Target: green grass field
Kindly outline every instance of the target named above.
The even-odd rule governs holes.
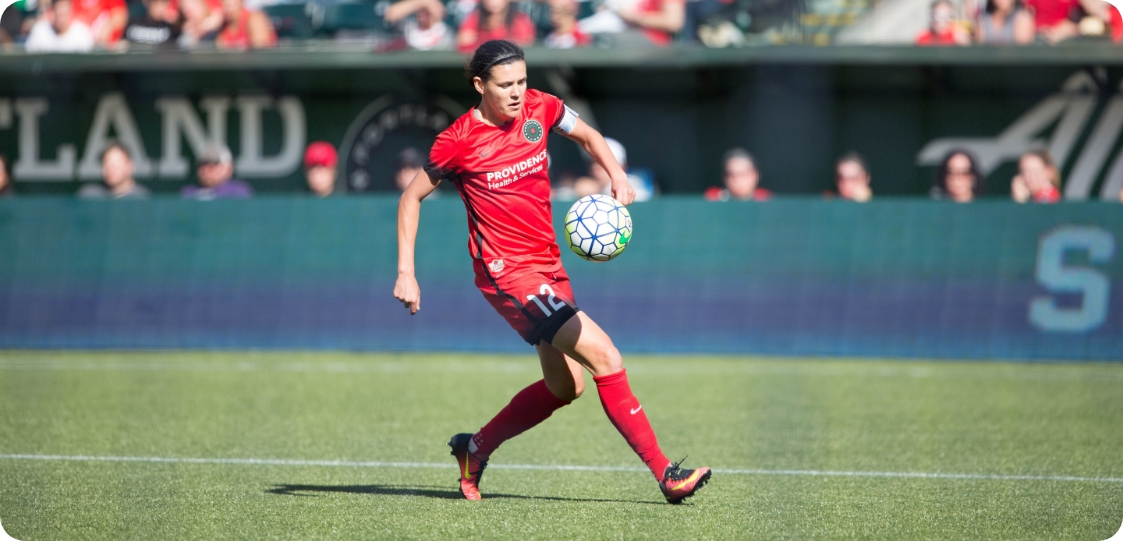
[[[675,538],[768,539],[1107,539],[1123,522],[1123,364],[1037,364],[689,357],[633,357],[626,359],[633,386],[670,457],[719,469],[708,486],[684,506],[666,505],[649,474],[605,418],[591,383],[584,397],[496,452],[482,485],[484,502],[463,502],[455,488],[456,470],[445,444],[452,433],[478,429],[521,387],[537,379],[537,360],[527,356],[416,355],[293,353],[0,353],[0,522],[10,535],[20,540],[65,539]]]

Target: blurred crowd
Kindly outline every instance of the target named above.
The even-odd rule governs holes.
[[[261,9],[251,8],[242,0],[133,0],[130,4],[123,0],[21,0],[5,11],[0,23],[0,42],[7,50],[20,43],[29,52],[84,52],[94,50],[124,50],[130,47],[192,49],[199,47],[210,47],[222,49],[246,49],[276,46],[278,38],[271,20]]]
[[[1048,149],[1040,148],[1027,151],[1019,157],[1016,175],[1010,180],[1010,199],[1018,203],[1057,203],[1062,200],[1060,173]],[[931,199],[959,203],[970,203],[983,197],[986,193],[985,178],[973,153],[964,149],[955,149],[947,153],[938,168],[929,194]],[[759,186],[761,177],[752,155],[739,147],[727,152],[724,159],[723,187],[712,187],[705,192],[706,199],[712,201],[767,201],[773,194]],[[824,192],[823,197],[827,199],[839,199],[862,203],[870,201],[874,196],[869,168],[861,155],[855,152],[848,152],[836,160],[835,167],[835,190]],[[1123,203],[1123,190],[1118,198]]]
[[[30,52],[75,52],[137,48],[192,49],[257,49],[306,40],[331,40],[369,45],[376,51],[404,49],[472,51],[478,44],[491,39],[509,39],[523,46],[538,45],[552,48],[597,47],[660,47],[678,43],[723,47],[773,43],[829,44],[834,31],[855,21],[879,1],[809,3],[796,0],[21,0],[7,9],[0,20],[0,47],[10,50],[22,45]],[[914,39],[917,45],[1009,44],[1056,43],[1077,38],[1123,40],[1123,16],[1103,0],[934,0],[930,6],[929,26]],[[824,14],[807,11],[820,4],[843,6],[847,13]],[[834,26],[820,28],[813,25],[825,21]]]
[[[230,150],[224,143],[208,143],[195,158],[197,182],[183,187],[179,195],[185,199],[204,200],[252,197],[255,193],[249,184],[234,177],[234,160]],[[1048,149],[1040,148],[1024,152],[1018,160],[1016,173],[1009,183],[1009,198],[1016,203],[1058,203],[1062,201],[1060,173]],[[969,204],[986,196],[985,176],[981,171],[976,157],[969,150],[957,149],[948,152],[938,167],[929,195],[935,200]],[[133,199],[150,197],[150,191],[134,179],[135,166],[128,149],[117,141],[110,141],[101,155],[102,181],[83,185],[77,192],[77,197],[91,199]],[[706,189],[703,197],[709,201],[770,201],[774,193],[761,186],[762,177],[752,154],[741,148],[732,148],[724,154],[721,185]],[[338,152],[330,142],[317,141],[308,145],[304,153],[303,170],[308,195],[322,198],[342,193],[338,179]],[[848,152],[838,158],[835,164],[834,189],[823,193],[824,198],[862,203],[870,201],[874,195],[871,173],[864,158],[856,152]],[[552,200],[566,202],[593,194],[611,195],[611,180],[606,171],[591,159],[586,158],[587,171],[577,175],[561,171],[553,180]],[[623,167],[636,194],[636,201],[648,201],[660,193],[650,170],[629,165],[623,145],[611,138],[605,138],[614,156]],[[403,191],[423,168],[426,155],[419,149],[407,147],[399,153],[392,175],[395,190]],[[0,154],[0,197],[15,196],[8,159]],[[440,197],[439,189],[430,197]],[[1123,190],[1118,199],[1123,202]]]
[[[1006,45],[1053,44],[1074,39],[1123,41],[1123,18],[1119,10],[1103,0],[963,0],[958,5],[950,0],[934,0],[930,6],[929,26],[917,36],[915,44],[925,46],[988,44]]]
[[[666,46],[675,41],[697,41],[699,28],[720,19],[736,19],[741,0],[474,0],[317,0],[294,4],[288,0],[20,0],[6,11],[0,21],[0,45],[9,50],[22,44],[28,52],[77,52],[139,48],[191,49],[208,48],[241,50],[267,48],[286,40],[326,39],[373,44],[376,50],[412,49],[473,51],[483,41],[507,38],[523,46],[538,44],[555,49],[590,46]]]

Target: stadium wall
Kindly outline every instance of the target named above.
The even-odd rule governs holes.
[[[565,255],[579,305],[605,327],[625,352],[1098,360],[1123,360],[1123,222],[1117,206],[1093,203],[1035,206],[988,202],[966,205],[900,200],[864,204],[785,198],[768,204],[710,203],[691,198],[667,198],[630,207],[637,227],[633,243],[619,259],[598,265]],[[245,201],[190,202],[166,199],[106,203],[47,198],[0,201],[0,348],[49,348],[329,349],[340,350],[531,352],[472,286],[463,205],[453,196],[424,202],[416,263],[423,296],[422,311],[412,318],[390,296],[396,275],[395,198],[385,197],[329,199],[277,197]]]
[[[721,157],[728,148],[742,145],[756,155],[764,187],[779,193],[814,194],[833,188],[833,160],[852,149],[868,158],[876,195],[926,195],[932,184],[936,165],[951,146],[970,148],[981,158],[990,195],[1007,195],[1019,153],[1043,145],[1051,148],[1061,167],[1068,199],[1117,199],[1123,184],[1123,124],[1119,123],[1123,56],[1105,57],[1102,50],[1086,50],[1080,64],[1059,55],[1067,48],[986,48],[888,53],[879,48],[865,48],[841,57],[835,48],[780,48],[747,49],[738,57],[677,50],[678,58],[621,58],[616,50],[578,57],[531,57],[530,85],[562,96],[589,121],[627,146],[630,165],[650,169],[665,193],[697,193],[721,183]],[[365,54],[348,65],[333,56],[274,52],[257,55],[173,55],[156,64],[162,55],[112,55],[0,58],[0,150],[12,158],[17,188],[24,193],[74,193],[81,183],[99,180],[98,156],[107,138],[120,138],[138,158],[138,178],[156,192],[173,192],[194,179],[193,155],[206,138],[223,139],[235,150],[237,174],[261,192],[302,192],[301,152],[308,141],[327,140],[341,148],[340,183],[362,191],[390,189],[399,151],[409,145],[426,151],[437,133],[479,99],[462,78],[459,55],[409,56]],[[556,136],[550,140],[551,174],[582,173],[588,168],[575,144]]]

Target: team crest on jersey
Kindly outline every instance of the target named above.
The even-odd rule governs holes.
[[[492,273],[497,274],[502,272],[505,266],[504,259],[496,259],[491,262],[488,266]]]
[[[522,132],[525,138],[531,143],[535,143],[541,140],[544,134],[543,126],[536,120],[531,119],[526,122],[523,127]]]

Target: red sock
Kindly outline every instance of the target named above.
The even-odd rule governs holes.
[[[593,376],[604,409],[610,420],[627,442],[648,467],[659,481],[663,480],[664,471],[670,462],[663,454],[658,446],[657,439],[640,404],[631,391],[626,374],[626,369],[619,372],[602,376]]]
[[[544,380],[539,380],[524,389],[514,396],[508,405],[474,435],[469,446],[469,451],[481,460],[487,460],[491,453],[505,441],[514,437],[544,421],[556,410],[569,404],[556,397],[547,387]]]

